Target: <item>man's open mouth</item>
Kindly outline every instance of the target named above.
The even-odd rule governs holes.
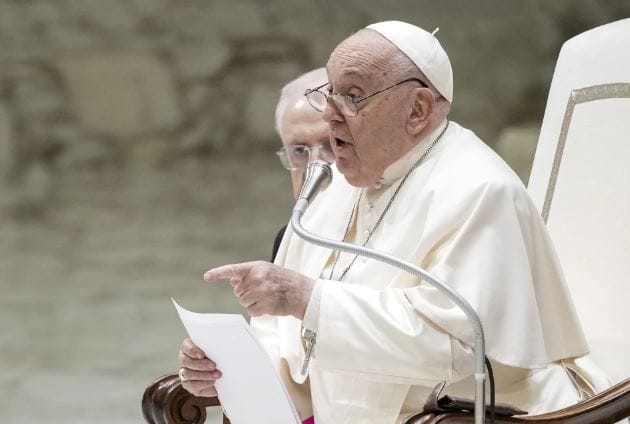
[[[350,144],[340,138],[336,138],[336,137],[332,140],[334,140],[334,145],[337,147],[341,148],[348,144]]]

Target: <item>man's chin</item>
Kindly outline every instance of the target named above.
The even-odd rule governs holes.
[[[371,185],[369,181],[365,181],[367,179],[358,172],[350,167],[346,168],[341,165],[337,162],[337,167],[340,172],[344,177],[349,184],[355,187],[361,188],[362,187],[366,187]]]
[[[354,170],[350,165],[349,167],[347,162],[338,158],[336,159],[335,165],[336,167],[343,176],[347,179],[352,178],[352,175],[355,174]]]

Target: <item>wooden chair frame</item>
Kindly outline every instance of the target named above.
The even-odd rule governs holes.
[[[206,407],[221,406],[217,397],[206,398],[196,397],[185,390],[181,385],[178,375],[174,373],[162,376],[149,385],[145,391],[142,401],[142,409],[145,420],[150,424],[204,424],[207,416]],[[630,417],[630,378],[596,395],[579,403],[560,410],[545,414],[519,417],[499,417],[495,418],[495,424],[520,423],[525,424],[613,424],[625,418]],[[446,413],[440,414],[420,412],[405,419],[402,424],[470,424],[474,423],[474,413]],[[224,416],[222,424],[230,424],[229,420]]]

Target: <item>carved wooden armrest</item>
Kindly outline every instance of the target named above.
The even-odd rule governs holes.
[[[496,417],[495,424],[521,423],[527,424],[613,424],[630,416],[630,378],[584,401],[557,411],[539,415],[516,417]],[[454,424],[458,423],[467,424],[474,423],[474,413],[446,413],[440,414],[420,412],[404,420],[402,424]]]
[[[204,424],[207,416],[206,408],[212,406],[221,406],[217,397],[197,397],[191,394],[182,387],[178,376],[175,372],[160,377],[152,382],[145,390],[142,401],[142,409],[143,415],[147,423],[152,424]],[[230,424],[230,422],[224,415],[223,424]]]
[[[209,398],[197,397],[184,390],[177,374],[168,374],[157,379],[145,390],[142,402],[142,409],[145,420],[150,424],[203,424],[206,419],[206,408],[212,406],[220,406],[220,401],[215,397]],[[519,423],[524,424],[613,424],[625,418],[630,417],[630,378],[589,399],[563,409],[545,414],[519,417],[496,417],[495,424]],[[470,424],[474,423],[474,413],[445,413],[441,414],[420,412],[404,420],[403,424]],[[229,420],[224,415],[223,424],[230,424]]]

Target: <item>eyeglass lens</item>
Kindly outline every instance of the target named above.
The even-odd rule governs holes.
[[[329,162],[334,162],[335,158],[329,143],[327,141],[316,146],[310,147],[306,145],[292,145],[285,148],[278,152],[278,154],[284,166],[289,170],[296,169],[302,169],[306,167],[311,160],[320,159]]]
[[[327,95],[320,91],[312,91],[306,94],[307,99],[313,108],[320,112],[324,111],[326,107],[328,98],[330,98],[338,110],[345,116],[355,116],[357,112],[356,110],[356,106],[347,96],[339,94],[333,94]]]

